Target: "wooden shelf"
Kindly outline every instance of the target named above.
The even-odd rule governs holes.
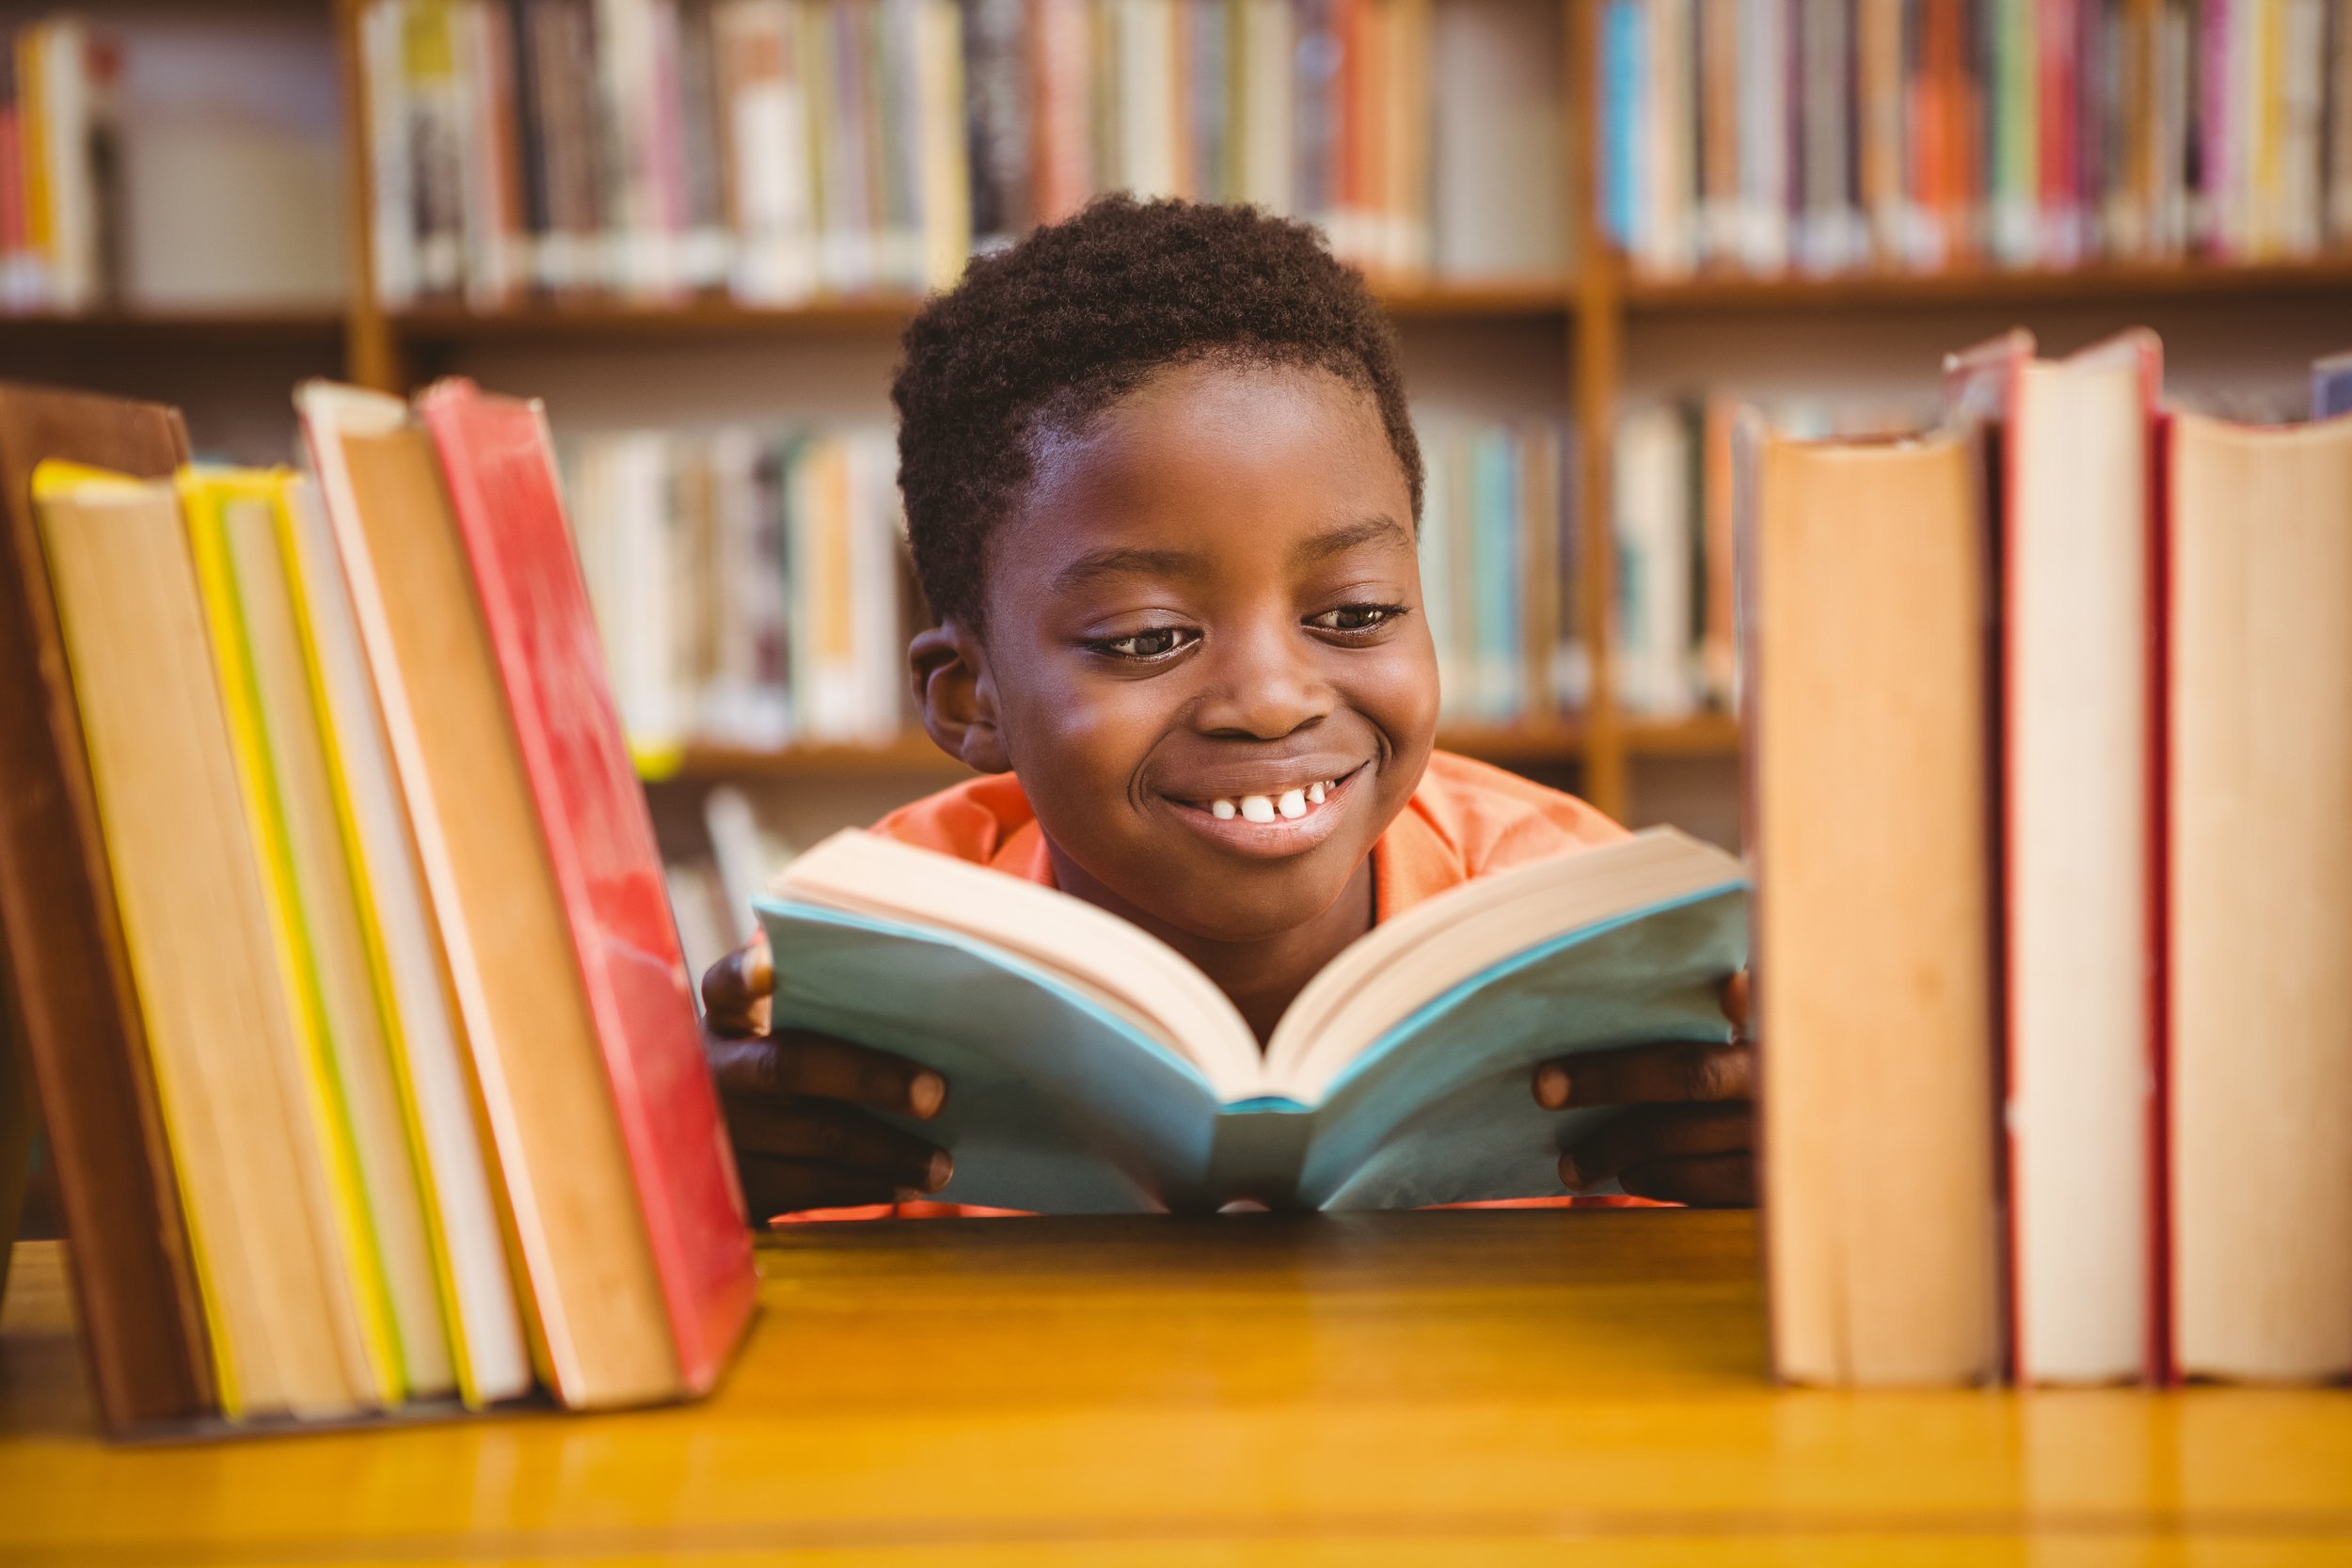
[[[1762,277],[1711,274],[1675,279],[1628,277],[1622,295],[1629,314],[1656,315],[1788,309],[1831,309],[1851,307],[1960,307],[2031,303],[2079,303],[2257,295],[2277,292],[2352,293],[2352,254],[2293,260],[2242,263],[2193,259],[2168,262],[2102,261],[2064,270],[2013,270],[1976,265],[1928,272],[1868,272],[1836,275]]]
[[[387,319],[393,332],[412,341],[433,341],[636,336],[719,337],[818,330],[899,330],[922,303],[917,297],[894,293],[820,298],[790,306],[750,306],[724,299],[695,298],[670,303],[593,299],[560,303],[528,303],[480,311],[464,306],[421,307],[391,313]]]
[[[1741,732],[1737,717],[1726,713],[1708,713],[1674,720],[1629,718],[1624,724],[1624,741],[1629,753],[1635,756],[1738,758],[1741,748]]]
[[[1436,741],[1438,749],[1501,765],[1565,764],[1581,761],[1585,751],[1582,724],[1574,718],[1563,717],[1542,723],[1497,726],[1454,726],[1441,729]]]
[[[456,305],[422,306],[388,313],[387,324],[397,336],[419,342],[675,335],[698,338],[832,330],[900,330],[923,304],[919,295],[886,293],[820,297],[788,306],[751,306],[723,298],[697,297],[667,303],[593,298],[568,302],[528,302],[485,310]],[[1564,316],[1570,308],[1570,289],[1565,279],[1504,279],[1474,282],[1438,281],[1380,289],[1381,301],[1396,318],[1412,321]]]
[[[339,343],[346,326],[345,313],[338,309],[278,309],[136,312],[112,309],[72,314],[44,313],[0,316],[0,354],[27,349],[152,347],[160,341],[172,344],[317,344],[330,347]]]

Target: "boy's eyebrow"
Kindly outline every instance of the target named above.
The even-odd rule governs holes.
[[[1127,546],[1104,548],[1085,554],[1057,572],[1054,580],[1057,592],[1064,592],[1103,578],[1124,575],[1179,576],[1200,569],[1208,560],[1200,551]]]
[[[1055,591],[1066,592],[1104,578],[1122,575],[1176,577],[1199,572],[1211,563],[1204,551],[1114,546],[1084,554],[1055,575]],[[1298,543],[1291,551],[1294,564],[1307,564],[1365,545],[1391,538],[1411,549],[1412,534],[1392,518],[1381,515],[1333,528]]]
[[[1409,550],[1415,546],[1412,533],[1391,518],[1382,514],[1331,529],[1300,542],[1291,551],[1294,564],[1305,564],[1343,553],[1358,546],[1391,539]]]

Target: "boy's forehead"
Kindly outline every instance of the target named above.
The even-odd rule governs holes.
[[[1161,372],[1077,429],[1042,434],[1033,446],[1031,481],[1013,511],[1013,519],[1090,535],[1162,521],[1196,525],[1204,513],[1251,515],[1268,522],[1292,512],[1363,511],[1410,494],[1371,395],[1328,372],[1296,366],[1177,366]]]

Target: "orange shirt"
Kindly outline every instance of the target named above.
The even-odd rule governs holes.
[[[1477,760],[1434,752],[1414,795],[1373,848],[1375,921],[1384,921],[1427,898],[1479,877],[1625,838],[1625,828],[1576,798]],[[1009,773],[978,777],[902,807],[875,824],[876,832],[1051,887],[1055,880],[1045,839],[1017,779]],[[788,1216],[791,1220],[930,1216],[1000,1212],[947,1203],[917,1202],[820,1211]],[[1642,1205],[1646,1200],[1613,1196],[1570,1197],[1506,1200],[1508,1205]]]

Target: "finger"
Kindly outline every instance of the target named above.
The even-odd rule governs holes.
[[[761,1225],[776,1215],[808,1210],[891,1203],[920,1196],[872,1176],[803,1162],[776,1160],[754,1154],[739,1163],[748,1212]]]
[[[739,1099],[726,1103],[727,1122],[737,1148],[769,1158],[828,1165],[872,1177],[893,1186],[933,1192],[945,1185],[952,1174],[954,1162],[945,1149],[835,1101],[807,1101],[782,1103]]]
[[[1665,1161],[1629,1168],[1620,1178],[1621,1185],[1630,1195],[1696,1207],[1725,1208],[1752,1207],[1756,1199],[1755,1164],[1751,1157],[1743,1154],[1710,1156]]]
[[[1749,972],[1743,968],[1731,974],[1722,987],[1721,999],[1722,1011],[1739,1037],[1745,1038],[1750,1032],[1751,1019],[1752,992]]]
[[[927,1119],[938,1113],[947,1089],[940,1074],[898,1056],[820,1035],[795,1030],[754,1039],[714,1041],[707,1054],[723,1095],[773,1098],[812,1098],[835,1101]]]
[[[1586,1053],[1548,1063],[1537,1069],[1533,1086],[1537,1102],[1549,1109],[1609,1104],[1740,1101],[1752,1098],[1755,1079],[1753,1046],[1740,1042],[1672,1042]]]
[[[1633,1167],[1669,1159],[1746,1152],[1754,1146],[1753,1106],[1747,1102],[1723,1104],[1676,1105],[1642,1105],[1593,1131],[1560,1159],[1563,1183],[1581,1190],[1599,1184]]]
[[[734,1037],[764,1035],[769,1023],[773,978],[771,953],[764,932],[755,932],[750,940],[713,964],[704,974],[701,987],[707,1024],[714,1034]]]

